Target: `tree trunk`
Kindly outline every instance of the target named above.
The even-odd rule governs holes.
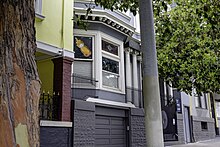
[[[38,104],[40,93],[40,82],[37,71],[34,55],[36,48],[35,37],[34,20],[35,16],[34,9],[34,0],[1,0],[0,5],[0,132],[1,136],[0,139],[0,146],[3,147],[35,147],[39,146],[39,135],[38,108]]]

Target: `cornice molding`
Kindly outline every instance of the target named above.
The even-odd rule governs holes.
[[[87,18],[86,13],[86,9],[84,8],[74,7],[74,9],[76,17],[89,22],[94,22],[102,23],[110,27],[115,29],[120,32],[127,35],[128,36],[133,36],[134,31],[135,33],[135,28],[129,24],[119,19],[113,15],[104,10],[93,9],[92,12],[92,14],[89,14]]]

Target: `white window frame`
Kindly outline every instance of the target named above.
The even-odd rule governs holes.
[[[134,28],[137,28],[134,30],[138,33],[140,33],[140,18],[139,13],[138,11],[135,17],[134,15]]]
[[[207,104],[208,106],[207,101],[207,94],[203,93],[201,94],[203,95],[199,96],[196,94],[196,90],[194,89],[193,88],[193,92],[195,103],[195,107],[198,108],[204,109],[208,109],[208,107]]]
[[[123,41],[117,39],[113,37],[99,31],[87,30],[88,31],[78,29],[74,29],[74,33],[73,31],[74,36],[94,36],[93,42],[94,41],[92,58],[93,58],[92,74],[93,76],[91,77],[98,81],[96,84],[96,89],[100,89],[117,93],[124,94],[125,94],[125,85],[124,66],[124,48]],[[118,59],[120,61],[119,64],[119,88],[117,89],[105,86],[102,83],[102,56],[104,52],[104,56],[108,56],[109,59],[113,58],[114,59]],[[112,54],[105,51],[102,51],[102,39],[109,42],[114,44],[118,46],[119,47],[118,58],[117,57],[117,55]]]
[[[93,35],[87,34],[89,35],[85,34],[74,34],[73,37],[74,44],[73,42],[74,45],[75,43],[74,37],[78,37],[76,36],[83,37],[91,37],[92,39],[92,58],[91,59],[81,58],[76,58],[74,55],[74,60],[81,61],[89,61],[93,62],[94,58],[94,52],[95,40],[95,36]],[[73,48],[73,52],[76,52],[74,50]]]
[[[42,12],[42,0],[35,0],[35,13],[40,14],[41,16]]]
[[[164,82],[164,99],[165,105],[167,105],[169,101],[169,98],[172,98],[173,100],[173,91],[172,84],[170,83],[171,86],[169,86],[167,82]]]
[[[201,106],[203,109],[207,109],[208,108],[207,105],[207,94],[203,93],[201,97],[200,95],[201,102]]]
[[[215,101],[215,105],[216,115],[219,119],[220,117],[220,101]]]
[[[123,42],[106,34],[102,33],[100,33],[100,44],[102,43],[102,39],[103,40],[112,44],[118,46],[118,56],[110,53],[106,51],[102,50],[102,44],[100,50],[101,54],[100,58],[101,58],[100,74],[101,80],[100,79],[101,87],[102,89],[115,92],[119,92],[125,94],[125,84],[124,77],[125,79],[124,72],[124,49]],[[109,86],[103,85],[102,76],[102,57],[105,57],[109,59],[114,60],[114,61],[119,62],[119,71],[118,88],[111,87]]]
[[[97,32],[93,31],[89,31],[74,29],[73,37],[73,41],[75,41],[74,38],[75,36],[88,37],[92,37],[92,59],[87,59],[75,58],[74,56],[74,60],[79,61],[92,62],[92,71],[91,75],[92,74],[91,78],[97,80],[98,80],[96,74],[96,59],[95,61],[96,53],[95,48],[97,48],[98,47],[97,42],[98,44],[97,37]],[[83,84],[80,84],[80,87],[83,88],[92,88],[90,87],[83,87]],[[74,61],[72,64],[72,73],[71,71],[72,75],[74,72],[73,67]],[[97,87],[93,87],[97,89],[100,86],[98,85],[96,84],[99,84],[99,82],[95,84],[97,85],[95,86]],[[74,53],[74,48],[73,51]]]
[[[115,88],[105,85],[104,86],[102,82],[103,87],[108,88],[114,89],[117,90],[120,88],[119,86],[120,84],[119,80],[120,82],[120,67],[121,69],[120,60],[120,56],[115,55],[103,50],[102,51],[102,57],[104,57],[108,59],[112,60],[116,62],[118,62],[119,66],[119,71],[118,75],[117,73],[115,73],[108,71],[102,69],[102,72],[109,73],[110,73],[118,77],[119,77],[118,80],[118,86],[119,88]],[[118,55],[119,53],[119,47],[118,45],[111,42],[107,40],[103,39],[102,39],[101,38],[101,42],[102,44],[102,40],[103,40],[106,42],[110,43],[114,45],[118,46]]]

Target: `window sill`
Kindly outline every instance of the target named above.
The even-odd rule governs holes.
[[[39,21],[43,21],[45,19],[45,15],[44,17],[43,15],[36,12],[35,15],[36,20]]]
[[[72,85],[71,88],[76,89],[82,89],[80,88],[85,89],[96,89],[98,88],[94,85],[90,84],[81,84],[77,83],[76,85],[76,83]]]
[[[208,108],[196,107],[196,109],[207,110],[208,110]]]
[[[72,127],[72,122],[60,121],[54,121],[40,120],[40,126],[45,127]]]
[[[124,92],[120,89],[106,86],[102,85],[102,88],[100,89],[107,91],[120,94],[125,94],[125,92]]]

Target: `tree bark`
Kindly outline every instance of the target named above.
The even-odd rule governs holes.
[[[34,9],[34,0],[1,0],[0,5],[0,135],[1,133],[0,142],[0,147],[22,147],[31,146],[35,147],[39,146],[39,135],[38,108],[38,104],[40,93],[40,81],[38,76],[37,67],[35,61],[34,55],[36,48],[34,21],[35,16]]]

